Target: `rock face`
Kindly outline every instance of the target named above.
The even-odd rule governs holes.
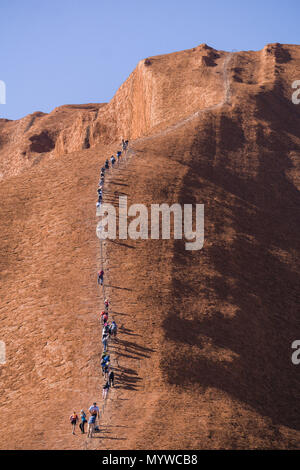
[[[56,156],[90,147],[98,143],[107,144],[118,141],[124,138],[134,139],[176,123],[202,108],[219,103],[223,94],[223,86],[222,63],[218,66],[217,60],[221,55],[204,44],[191,50],[150,58],[148,65],[142,60],[127,80],[120,88],[109,104],[68,105],[57,108],[48,115],[38,112],[17,121],[0,120],[0,155],[1,163],[0,172],[2,176],[15,174],[29,167],[43,156]]]
[[[299,259],[300,105],[292,104],[293,82],[300,79],[300,46],[269,44],[261,51],[227,53],[202,45],[187,51],[144,59],[108,104],[61,106],[48,115],[37,112],[18,121],[0,120],[0,198],[1,299],[0,310],[1,334],[7,348],[7,364],[1,367],[0,412],[7,431],[0,436],[0,448],[182,449],[189,448],[300,448],[299,373],[291,361],[291,344],[299,335]],[[99,314],[103,300],[95,281],[95,273],[100,264],[99,242],[95,235],[96,187],[102,162],[118,149],[121,137],[130,139],[130,159],[107,178],[104,199],[115,204],[119,194],[128,195],[128,203],[203,203],[205,207],[205,243],[202,251],[186,252],[183,240],[118,240],[105,242],[105,270],[113,317],[119,325],[119,341],[110,347],[118,385],[111,393],[103,415],[101,439],[88,440],[70,433],[68,418],[71,412],[101,401],[100,342]],[[11,419],[18,403],[18,428]]]
[[[90,125],[96,118],[102,104],[89,104],[85,105],[68,105],[57,108],[48,115],[40,112],[34,113],[16,121],[12,121],[0,119],[0,174],[2,179],[8,176],[15,175],[29,168],[37,163],[43,158],[57,156],[77,150],[88,148],[90,138],[88,129]]]

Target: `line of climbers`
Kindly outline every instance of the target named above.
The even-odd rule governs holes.
[[[102,203],[103,195],[103,189],[105,177],[105,172],[110,168],[108,159],[107,158],[104,165],[101,169],[100,176],[100,178],[97,191],[98,195],[97,208],[100,208]],[[111,168],[113,168],[116,162],[117,160],[119,162],[122,152],[118,151],[116,155],[117,159],[112,155],[110,159],[111,164]],[[126,140],[122,139],[122,150],[125,151],[127,150],[129,142]]]
[[[109,299],[104,299],[104,309],[100,315],[100,320],[102,324],[102,337],[103,351],[100,364],[102,369],[102,374],[104,377],[104,382],[102,392],[102,396],[103,400],[106,400],[110,387],[114,387],[115,383],[115,377],[113,369],[110,363],[110,355],[108,351],[108,343],[110,339],[117,341],[117,324],[113,319],[111,323],[108,322],[109,312]],[[94,432],[99,432],[100,416],[100,410],[95,401],[91,407],[90,405],[89,412],[90,415],[88,419],[84,410],[81,410],[79,426],[82,434],[85,434],[85,423],[88,423],[88,430],[87,437],[93,437]],[[101,206],[103,195],[103,190],[106,171],[110,168],[108,158],[101,169],[100,178],[97,191],[98,195],[97,208]],[[72,434],[75,434],[76,425],[79,420],[79,418],[75,411],[70,417],[70,422],[72,426]],[[97,274],[97,284],[104,289],[104,272],[102,268]],[[126,140],[122,139],[122,150],[116,153],[118,164],[123,151],[127,150],[129,142]],[[113,170],[116,159],[113,154],[110,159],[111,163],[111,167]]]

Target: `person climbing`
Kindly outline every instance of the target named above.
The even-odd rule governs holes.
[[[89,411],[90,415],[95,415],[99,420],[100,416],[99,407],[98,407],[96,402],[94,402],[93,405],[90,406]]]
[[[109,364],[105,364],[103,372],[103,374],[106,379],[108,378],[109,370]]]
[[[113,167],[116,160],[114,156],[115,155],[112,155],[110,161],[111,159],[111,163],[112,167]]]
[[[110,381],[106,380],[103,386],[103,396],[102,394],[104,401],[107,397],[110,386],[109,382]]]
[[[105,299],[104,304],[105,312],[109,313],[108,312],[109,307],[109,303],[108,299]]]
[[[102,373],[105,377],[107,373],[109,368],[110,363],[108,360],[107,362],[103,359],[102,358],[100,365],[101,363]]]
[[[101,195],[102,197],[102,189],[98,187],[97,190],[98,196]]]
[[[108,158],[105,162],[105,169],[109,169],[109,161]]]
[[[103,173],[104,174],[106,169],[104,165],[101,169],[101,173]]]
[[[110,361],[110,356],[107,352],[103,352],[102,355],[102,359],[105,363],[109,363]]]
[[[101,361],[100,365],[101,363],[102,371],[103,375],[105,375],[105,367],[110,365],[110,356],[106,351],[104,352],[103,352]]]
[[[108,319],[108,315],[106,311],[104,310],[103,310],[100,315],[103,326],[107,321]]]
[[[117,335],[117,325],[115,321],[113,320],[110,326],[110,331],[109,329],[110,336],[114,337],[115,339]]]
[[[87,421],[86,416],[86,412],[85,414],[84,410],[81,410],[80,421],[81,421],[79,425],[82,434],[85,434],[85,428],[84,430],[85,424]]]
[[[129,142],[127,139],[125,142],[125,150],[127,150],[129,143]]]
[[[101,270],[97,273],[97,281],[99,285],[103,285],[104,276],[104,272],[105,271]]]
[[[119,164],[119,160],[121,156],[122,152],[120,151],[118,151],[116,155],[117,155],[117,158]]]
[[[121,143],[122,147],[122,150],[125,150],[126,148],[125,140],[122,138],[122,145]]]
[[[87,436],[88,438],[92,438],[94,433],[96,420],[96,415],[92,415],[89,417],[88,424],[88,432]]]
[[[105,375],[105,369],[108,365],[106,361],[102,358],[100,363],[102,370],[102,374]]]
[[[114,373],[112,369],[111,369],[108,375],[108,379],[110,387],[114,387]]]
[[[103,336],[105,334],[109,334],[110,326],[107,322],[105,322],[103,328],[102,332]]]
[[[104,314],[102,318],[103,321],[103,325],[107,324],[108,320],[108,313],[104,312]]]
[[[101,364],[108,364],[109,366],[110,360],[110,356],[108,352],[106,351],[105,351],[102,353]]]
[[[105,333],[102,337],[103,349],[104,347],[104,351],[105,353],[107,349],[108,337],[109,339],[109,334]]]
[[[70,422],[72,426],[72,434],[75,435],[75,430],[78,419],[78,416],[74,410],[73,413],[70,417]]]

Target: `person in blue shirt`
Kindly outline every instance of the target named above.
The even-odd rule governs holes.
[[[84,430],[85,424],[87,422],[86,415],[86,414],[83,409],[82,411],[81,409],[80,422],[79,426],[81,430],[82,435],[83,434],[85,433],[85,428]]]
[[[96,415],[91,415],[88,421],[88,432],[87,437],[91,437],[92,439],[95,428],[96,419]]]

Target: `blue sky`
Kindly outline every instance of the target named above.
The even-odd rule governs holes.
[[[300,43],[300,0],[294,0],[239,0],[105,0],[0,0],[0,79],[6,83],[6,104],[0,104],[0,117],[17,119],[35,111],[49,112],[57,106],[65,104],[109,101],[140,60],[148,56],[168,53],[193,47],[204,42],[217,49],[230,50],[260,50],[266,43],[277,42],[295,44]]]

